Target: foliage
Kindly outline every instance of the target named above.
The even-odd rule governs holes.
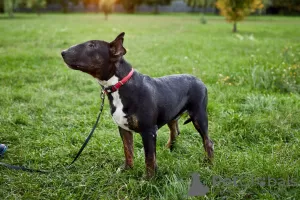
[[[143,3],[143,0],[120,0],[120,2],[123,6],[127,13],[134,13],[136,8],[136,6],[137,6]]]
[[[68,13],[69,11],[69,3],[75,4],[75,5],[79,3],[81,0],[46,0],[47,2],[47,4],[53,3],[57,3],[61,5],[62,6],[62,10],[64,13]]]
[[[215,2],[215,0],[184,0],[188,6],[193,7],[203,7],[214,6]]]
[[[272,0],[273,5],[277,7],[282,7],[287,9],[291,11],[292,10],[300,11],[300,0]]]
[[[264,8],[267,7],[271,6],[273,4],[273,0],[262,0],[262,2],[264,6]]]
[[[221,15],[225,16],[228,21],[231,22],[235,22],[243,20],[244,18],[252,12],[253,12],[257,9],[259,9],[263,8],[263,5],[261,0],[218,0],[216,4],[217,8],[220,9],[221,13]]]
[[[20,2],[20,0],[4,0],[3,4],[4,6],[4,12],[8,14],[10,16],[8,17],[13,17],[13,13],[15,8],[17,7]]]
[[[84,6],[84,7],[88,7],[87,6],[92,4],[96,5],[100,5],[98,4],[102,2],[99,0],[84,0],[82,1]]]
[[[216,4],[217,8],[220,9],[221,15],[225,16],[226,20],[230,22],[234,22],[234,25],[233,32],[236,32],[236,23],[237,21],[241,21],[248,15],[252,12],[254,12],[258,9],[262,9],[263,5],[261,0],[218,0]]]
[[[115,2],[115,0],[101,0],[99,4],[99,6],[104,13],[105,14],[105,18],[107,21],[108,15],[108,14],[112,13]]]
[[[184,1],[188,4],[187,5],[193,8],[199,7],[203,8],[203,12],[202,16],[201,21],[203,24],[206,24],[206,20],[204,16],[205,12],[206,12],[206,8],[209,6],[214,6],[215,2],[215,0],[186,0]]]
[[[266,12],[266,9],[272,5],[272,0],[262,0],[263,8],[260,9],[259,12],[261,14]]]
[[[47,2],[45,1],[47,0],[25,0],[26,6],[29,8],[31,8],[37,11],[38,12],[40,8],[44,8],[45,7]]]
[[[143,0],[143,3],[145,3],[149,5],[169,5],[170,4],[172,0]]]
[[[154,13],[157,13],[155,14],[159,13],[159,11],[158,6],[161,5],[168,5],[170,4],[172,0],[143,0],[143,3],[148,4],[146,5],[154,6]]]

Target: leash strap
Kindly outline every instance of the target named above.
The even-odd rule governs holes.
[[[47,171],[34,169],[27,168],[23,166],[20,166],[12,165],[0,162],[0,165],[10,169],[19,170],[30,172],[44,173],[48,173],[51,171]]]
[[[101,95],[101,100],[102,100],[99,113],[97,117],[97,119],[91,131],[83,144],[77,154],[74,159],[69,165],[67,168],[68,170],[74,162],[75,162],[82,152],[88,143],[94,132],[94,131],[96,128],[101,116],[101,114],[103,110],[105,97],[105,93],[104,90],[102,90]]]
[[[105,92],[103,87],[102,86],[101,97],[101,104],[98,116],[97,115],[97,119],[93,127],[85,141],[81,147],[77,154],[73,160],[66,168],[69,169],[71,166],[77,159],[79,157],[86,146],[91,138],[98,124],[103,110],[105,97]],[[33,169],[27,168],[23,166],[11,165],[6,163],[0,162],[0,165],[6,167],[10,169],[19,170],[30,172],[44,173],[48,173],[52,171],[49,170],[43,170]]]

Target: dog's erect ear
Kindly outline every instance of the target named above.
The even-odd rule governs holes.
[[[110,43],[110,51],[113,56],[118,59],[119,58],[120,58],[124,55],[126,54],[126,50],[123,46],[124,37],[125,33],[123,32],[121,33],[117,36],[115,40]]]

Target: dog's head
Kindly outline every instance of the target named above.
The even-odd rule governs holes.
[[[78,70],[85,72],[101,80],[106,80],[110,78],[114,73],[115,69],[115,65],[122,57],[122,56],[126,54],[126,50],[123,46],[124,37],[125,33],[123,32],[117,36],[115,40],[109,43],[104,41],[97,40],[93,40],[73,46],[68,49],[61,52],[61,54],[65,62],[71,69]]]

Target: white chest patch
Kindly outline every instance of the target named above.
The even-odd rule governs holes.
[[[112,103],[116,109],[112,115],[112,117],[115,123],[122,128],[126,130],[131,131],[126,125],[128,125],[128,122],[125,114],[123,111],[123,106],[119,93],[118,89],[117,91],[116,91],[112,93],[111,94],[113,98],[113,102]],[[115,76],[114,76],[109,79],[110,80],[104,81],[98,80],[99,83],[105,87],[107,87],[115,84],[119,81],[117,77]]]
[[[113,99],[113,105],[114,105],[116,109],[114,113],[113,112],[112,117],[116,124],[122,128],[126,130],[131,131],[126,125],[128,125],[127,117],[126,119],[125,116],[126,116],[125,113],[123,111],[123,105],[121,101],[120,96],[118,91],[114,91],[116,92],[112,93]]]

